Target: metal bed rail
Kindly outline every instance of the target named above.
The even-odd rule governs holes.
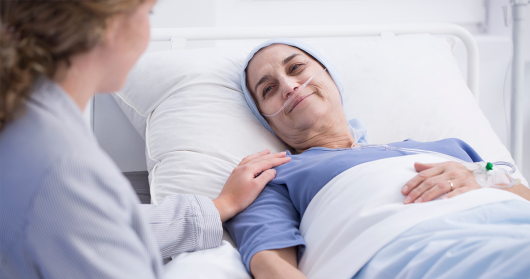
[[[256,39],[263,39],[283,37],[284,38],[309,38],[344,37],[377,36],[386,33],[392,33],[397,35],[425,33],[435,35],[452,35],[458,37],[465,45],[467,52],[467,84],[478,104],[479,98],[479,56],[478,47],[471,33],[464,28],[455,24],[443,23],[421,23],[419,24],[378,24],[356,25],[304,26],[262,27],[223,27],[201,28],[153,28],[151,34],[151,41],[166,41],[171,42],[172,49],[184,47],[186,40],[233,40]]]

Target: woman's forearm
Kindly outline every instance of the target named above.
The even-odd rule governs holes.
[[[530,189],[525,186],[521,184],[518,184],[509,188],[503,189],[510,192],[511,192],[520,196],[530,201]]]
[[[273,278],[307,278],[297,268],[297,259],[296,257],[297,247],[291,247],[282,249],[260,251],[253,256],[250,262],[251,273],[258,279]]]

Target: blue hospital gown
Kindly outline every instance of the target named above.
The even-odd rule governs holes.
[[[305,245],[299,229],[300,221],[313,197],[332,179],[343,172],[358,165],[376,160],[400,156],[404,156],[410,154],[395,150],[391,151],[375,148],[370,148],[358,150],[346,149],[332,149],[316,147],[297,155],[287,154],[292,158],[291,162],[276,168],[277,176],[265,188],[253,204],[244,211],[225,223],[226,227],[239,248],[244,263],[249,270],[249,263],[253,255],[260,251],[298,246],[299,260],[304,251]],[[441,141],[424,143],[411,140],[389,144],[398,147],[413,148],[434,151],[450,155],[465,161],[482,161],[479,155],[466,143],[457,139],[446,139]]]

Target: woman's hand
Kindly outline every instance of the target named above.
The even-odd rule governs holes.
[[[414,167],[419,174],[412,179],[402,188],[402,192],[405,196],[404,204],[425,202],[433,200],[445,194],[444,198],[450,198],[455,196],[481,187],[476,181],[473,173],[463,165],[457,162],[445,162],[443,163],[425,164],[419,163],[415,163]]]
[[[224,186],[219,196],[213,201],[220,214],[223,223],[248,207],[257,197],[261,192],[267,183],[273,179],[276,175],[276,171],[272,168],[288,162],[292,159],[286,156],[285,152],[269,154],[271,150],[267,149],[258,153],[245,157],[240,163],[232,172]]]

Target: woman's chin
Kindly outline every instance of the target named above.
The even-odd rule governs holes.
[[[321,117],[322,116],[313,113],[312,114],[308,114],[300,115],[294,120],[294,124],[295,130],[302,131],[307,131],[312,129]]]
[[[296,106],[292,112],[292,118],[295,122],[300,123],[311,124],[316,121],[327,115],[331,115],[334,113],[331,111],[329,111],[325,105],[320,102],[310,102],[314,100],[307,100],[307,102],[302,102],[297,106]],[[312,98],[315,99],[317,98]]]

